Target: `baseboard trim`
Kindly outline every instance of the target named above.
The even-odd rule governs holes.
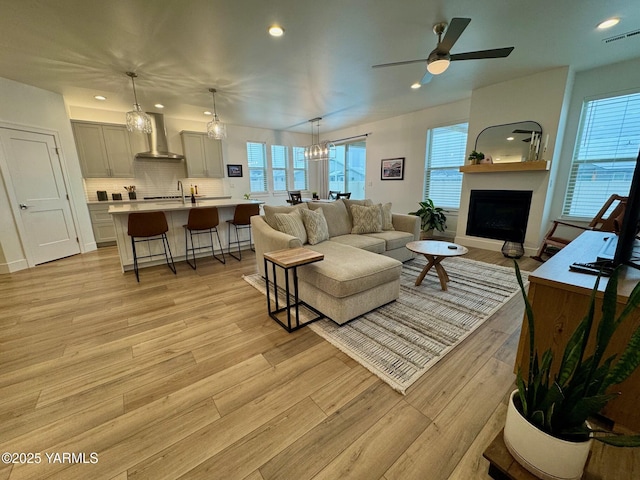
[[[0,274],[7,274],[26,269],[30,268],[29,267],[26,259],[22,259],[17,261],[5,263],[0,263]]]

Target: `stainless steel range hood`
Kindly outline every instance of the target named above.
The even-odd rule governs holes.
[[[168,151],[168,146],[163,114],[150,112],[146,112],[151,118],[152,128],[152,132],[148,135],[149,151],[137,153],[135,156],[136,159],[147,159],[170,160],[180,160],[184,159],[184,155],[173,153]]]

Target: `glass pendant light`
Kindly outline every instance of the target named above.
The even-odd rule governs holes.
[[[304,155],[305,159],[317,161],[322,160],[328,160],[335,157],[335,145],[328,141],[320,142],[319,123],[322,117],[317,117],[308,121],[312,123],[312,144],[304,147]],[[317,129],[317,139],[314,131],[313,123],[316,123]]]
[[[134,97],[134,110],[130,111],[126,113],[126,125],[129,132],[140,132],[150,134],[152,131],[152,125],[150,116],[145,113],[138,102],[135,87],[135,83],[134,79],[138,76],[133,72],[126,72],[126,75],[130,77],[132,81]]]
[[[212,94],[213,100],[213,117],[212,121],[207,124],[207,133],[208,137],[219,140],[227,138],[226,128],[225,124],[219,120],[216,109],[215,98],[215,94],[217,90],[213,88],[209,88],[209,90]]]

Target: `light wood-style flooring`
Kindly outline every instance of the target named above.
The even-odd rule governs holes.
[[[40,453],[40,464],[0,465],[0,479],[169,479],[186,478],[267,480],[342,479],[429,480],[452,479],[487,479],[487,463],[480,454],[504,425],[506,395],[513,389],[513,366],[523,308],[517,296],[429,372],[402,396],[307,328],[289,335],[267,316],[265,298],[241,278],[256,271],[254,254],[245,251],[241,262],[228,258],[226,266],[210,258],[198,262],[197,272],[180,262],[176,277],[164,265],[141,270],[139,285],[132,272],[121,274],[116,247],[108,247],[0,277],[0,452]],[[471,249],[468,258],[508,265],[512,264],[498,253]],[[625,479],[624,469],[603,473],[601,479]],[[539,263],[523,258],[521,268],[532,271]],[[634,458],[622,457],[620,469]]]

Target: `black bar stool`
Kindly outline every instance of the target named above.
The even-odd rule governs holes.
[[[171,271],[176,275],[176,271],[166,233],[168,230],[168,226],[164,212],[138,212],[128,214],[128,234],[131,238],[134,261],[134,268],[137,281],[139,282],[138,258],[150,258],[161,254],[151,254],[150,240],[162,240],[166,262]],[[136,243],[145,242],[146,241],[150,255],[138,256],[136,249]]]
[[[187,224],[183,226],[185,230],[185,243],[186,261],[195,271],[196,267],[196,262],[195,251],[211,248],[213,258],[225,264],[224,252],[221,243],[217,227],[219,223],[218,207],[207,207],[205,208],[194,208],[190,209]],[[209,233],[210,239],[210,245],[200,246],[200,235]],[[217,238],[222,257],[216,255],[213,237],[214,231]],[[189,253],[191,252],[193,259],[193,265],[189,260]],[[194,246],[194,234],[197,239],[198,247]],[[191,246],[189,248],[189,238]]]
[[[241,243],[248,240],[241,240],[239,238],[238,230],[247,229],[249,230],[249,237],[248,241],[251,250],[255,251],[254,247],[251,240],[251,232],[250,217],[259,214],[259,204],[255,203],[250,204],[239,204],[235,207],[233,220],[226,220],[229,225],[228,236],[228,254],[237,259],[237,260],[241,260]],[[232,224],[235,228],[236,241],[231,242],[231,228]],[[238,256],[235,256],[231,251],[231,245],[237,245],[238,251]]]

